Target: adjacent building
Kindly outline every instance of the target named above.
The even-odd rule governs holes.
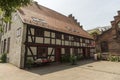
[[[112,21],[111,22],[112,27],[106,31],[105,31],[100,35],[98,36],[96,44],[98,44],[96,46],[97,50],[101,52],[106,55],[106,54],[109,55],[110,54],[111,55],[120,56],[120,11],[118,11],[118,15],[116,16],[114,16],[114,20]]]
[[[12,14],[12,23],[4,23],[3,32],[1,40],[1,44],[2,48],[1,49],[1,53],[7,53],[7,61],[15,65],[20,68],[24,68],[28,59],[32,59],[34,61],[39,58],[44,57],[51,59],[54,62],[60,62],[61,56],[64,55],[71,55],[73,54],[77,56],[78,55],[83,55],[84,58],[90,58],[94,52],[94,47],[95,47],[93,38],[87,33],[77,21],[72,14],[68,16],[65,16],[57,12],[42,6],[35,2],[30,5],[20,8],[17,12]]]

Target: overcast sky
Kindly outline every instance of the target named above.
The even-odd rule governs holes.
[[[56,11],[61,13],[67,16],[70,14],[73,14],[78,21],[79,21],[82,26],[83,24],[83,28],[87,30],[97,27],[108,26],[106,25],[111,25],[110,22],[111,21],[113,20],[113,16],[117,15],[117,11],[120,10],[120,0],[34,0],[36,1],[41,5],[45,6]]]

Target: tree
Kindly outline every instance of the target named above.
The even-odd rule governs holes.
[[[96,41],[98,35],[100,34],[96,31],[94,31],[89,34],[92,35]]]
[[[14,12],[19,8],[22,6],[27,6],[25,5],[31,4],[29,3],[33,0],[0,0],[0,12],[2,15],[3,19],[5,22],[9,22],[11,20],[11,16],[12,12]]]

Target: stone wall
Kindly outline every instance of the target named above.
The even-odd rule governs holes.
[[[22,41],[23,29],[24,23],[23,25],[21,18],[20,20],[20,16],[16,13],[13,13],[12,15],[12,19],[11,28],[9,31],[7,26],[7,32],[5,32],[5,26],[4,28],[3,32],[4,30],[1,41],[4,41],[6,38],[6,46],[5,53],[7,53],[7,61],[12,64],[18,67],[22,66],[21,65],[21,51]],[[8,38],[10,38],[10,43],[9,52],[7,52],[8,44]],[[4,45],[1,45],[2,48]]]

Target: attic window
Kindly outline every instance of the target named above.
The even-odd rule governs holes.
[[[32,20],[36,22],[47,23],[45,20],[36,18],[34,17],[32,17]]]

